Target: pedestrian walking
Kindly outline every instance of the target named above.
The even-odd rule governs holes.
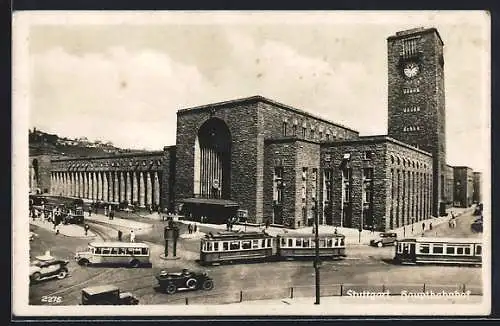
[[[56,235],[59,235],[60,233],[60,224],[57,224],[55,228],[56,232]]]
[[[433,227],[432,223],[431,221],[429,227],[432,232]]]
[[[85,230],[85,236],[87,236],[88,235],[89,225],[87,224],[86,223],[84,228]]]
[[[122,236],[123,234],[121,230],[118,230],[118,241],[122,242],[120,241],[122,241]]]
[[[130,233],[130,242],[135,242],[135,234],[133,230],[131,230]]]
[[[188,224],[188,233],[191,234],[192,232],[192,228],[191,224]]]
[[[334,230],[334,234],[338,234],[338,231],[336,227]]]
[[[425,222],[423,222],[422,225],[422,232],[426,231],[425,230]]]
[[[89,206],[88,210],[89,218],[92,214],[92,208],[90,207]]]
[[[270,221],[271,220],[267,219],[266,220],[265,226],[267,230],[268,229],[270,225]]]
[[[194,223],[194,233],[197,233],[197,225],[198,224]]]

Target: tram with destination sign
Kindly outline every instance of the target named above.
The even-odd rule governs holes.
[[[423,237],[421,238],[414,238],[398,240],[395,246],[395,262],[402,264],[429,264],[427,263],[442,264],[469,265],[482,265],[482,242],[480,239],[460,238],[429,238]]]
[[[314,235],[295,233],[297,234],[290,234],[286,233],[282,235],[272,236],[264,232],[221,232],[214,234],[210,233],[201,239],[200,248],[200,264],[220,264],[226,262],[230,263],[246,261],[253,261],[257,260],[266,261],[287,260],[303,258],[315,258],[315,239]],[[338,234],[319,234],[319,256],[325,259],[340,259],[345,257],[345,236]]]

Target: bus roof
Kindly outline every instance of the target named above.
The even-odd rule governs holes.
[[[406,238],[398,240],[398,241],[402,242],[403,241],[411,241],[421,243],[427,243],[425,242],[434,243],[468,243],[466,244],[475,243],[482,243],[482,240],[477,238],[453,238],[425,237],[421,237],[419,238]]]
[[[235,231],[231,232],[224,231],[226,232],[219,232],[214,234],[210,233],[206,234],[204,239],[207,240],[233,240],[250,239],[255,239],[268,238],[272,237],[268,234],[264,232],[239,232]]]
[[[116,247],[135,248],[150,248],[148,247],[150,246],[145,243],[137,242],[120,242],[116,241],[112,242],[98,241],[100,242],[93,242],[89,243],[90,246],[97,247]]]
[[[119,290],[119,289],[117,286],[113,285],[98,285],[100,286],[95,286],[89,287],[82,289],[82,292],[84,292],[88,294],[89,295],[95,295],[101,293],[109,292]]]

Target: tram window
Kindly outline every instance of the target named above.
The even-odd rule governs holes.
[[[239,250],[240,248],[240,242],[238,241],[232,241],[234,242],[230,242],[230,249],[233,250]]]
[[[259,248],[259,244],[258,240],[252,240],[252,246],[254,249]]]
[[[333,240],[331,239],[327,239],[327,247],[331,247],[329,248],[333,247]]]
[[[148,248],[141,248],[141,254],[144,255],[148,255]]]
[[[293,245],[293,239],[288,239],[288,247],[292,247]]]
[[[442,254],[443,252],[443,246],[441,245],[433,245],[433,253],[436,254]]]
[[[102,254],[106,255],[110,253],[110,248],[103,248],[102,250]]]
[[[446,251],[447,254],[455,254],[455,247],[449,246],[447,246]],[[458,247],[457,249],[459,249]],[[458,252],[457,253],[458,255]]]
[[[399,243],[397,247],[397,251],[398,253],[402,253],[403,244],[401,243]]]
[[[480,245],[476,245],[476,255],[481,255],[482,251],[482,246]]]
[[[112,248],[111,251],[112,256],[113,255],[117,255],[118,253],[118,248]]]
[[[101,254],[102,253],[102,249],[100,248],[95,248],[95,254]]]
[[[219,242],[214,242],[213,246],[214,244],[214,251],[219,251]]]
[[[318,245],[322,248],[325,248],[326,246],[326,244],[327,240],[325,239],[321,239],[320,241],[320,245]]]
[[[123,255],[125,255],[126,254],[125,249],[126,248],[119,248],[119,250],[118,254]]]
[[[133,250],[135,255],[140,255],[142,254],[141,249],[142,248],[134,248]]]
[[[302,239],[296,239],[296,247],[302,247]]]
[[[208,242],[207,245],[207,251],[212,251],[213,249],[213,243],[212,242]]]
[[[420,244],[419,251],[421,253],[429,253],[429,245],[427,244]],[[402,248],[401,247],[400,245],[398,249]]]
[[[340,241],[340,246],[344,246],[344,238],[341,238]]]
[[[242,249],[251,249],[251,242],[249,241],[242,241]]]
[[[270,248],[271,246],[271,239],[267,239],[267,247]]]
[[[470,247],[466,247],[465,250],[465,255],[470,255],[471,253],[471,248]]]
[[[456,254],[459,255],[463,255],[463,249],[465,248],[461,247],[458,247],[457,250]]]
[[[309,246],[309,239],[304,239],[303,242],[303,246],[304,248],[308,248]]]
[[[223,242],[223,251],[225,251],[229,250],[228,242]]]
[[[286,245],[286,239],[282,238],[281,239],[281,245],[284,246]]]

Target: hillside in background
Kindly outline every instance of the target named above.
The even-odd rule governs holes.
[[[138,150],[124,149],[116,147],[110,142],[94,141],[90,141],[85,137],[73,139],[59,136],[55,134],[51,134],[35,129],[29,131],[29,155],[32,156],[45,154],[49,154],[58,157],[86,157],[112,155],[128,153],[134,153],[147,152],[144,150]]]

